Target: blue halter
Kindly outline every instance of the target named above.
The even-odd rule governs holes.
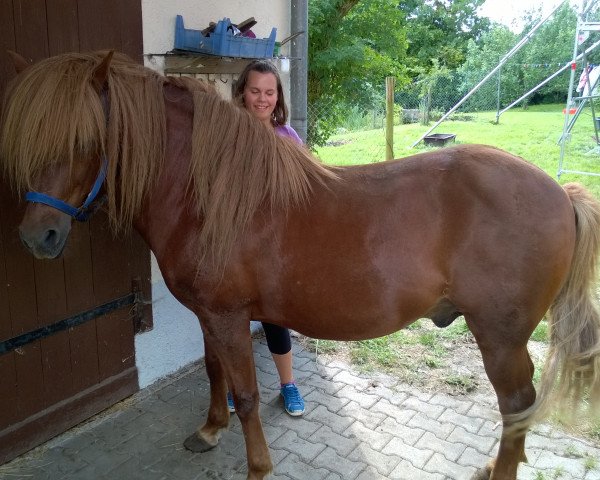
[[[43,193],[35,192],[27,192],[24,199],[29,202],[45,204],[71,216],[76,220],[81,222],[89,220],[88,219],[95,209],[90,208],[92,204],[95,200],[106,178],[108,165],[107,157],[103,157],[102,165],[90,192],[82,205],[78,208],[74,207],[66,202]]]

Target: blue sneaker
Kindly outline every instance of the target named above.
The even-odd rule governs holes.
[[[283,398],[284,402],[284,406],[287,413],[292,416],[301,416],[305,410],[304,401],[298,389],[294,383],[282,384],[280,392]]]
[[[227,399],[228,409],[230,413],[235,413],[235,407],[233,399],[231,392],[228,391],[227,394]]]

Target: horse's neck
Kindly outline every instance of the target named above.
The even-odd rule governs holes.
[[[193,101],[192,96],[189,92],[167,84],[164,91],[167,120],[166,156],[160,174],[146,198],[141,211],[134,221],[135,227],[144,238],[159,260],[174,248],[174,237],[187,235],[201,227],[200,221],[190,207],[188,187],[193,115]],[[187,228],[184,235],[180,226],[189,222],[195,222],[197,228]]]

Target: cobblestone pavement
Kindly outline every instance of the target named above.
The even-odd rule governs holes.
[[[369,480],[392,479],[428,480],[467,479],[496,452],[500,430],[495,428],[499,420],[498,411],[474,399],[422,392],[381,375],[369,377],[359,375],[343,362],[316,360],[315,354],[294,343],[294,364],[297,381],[305,398],[307,410],[304,416],[292,418],[283,412],[278,393],[278,380],[264,339],[256,338],[255,355],[261,394],[261,414],[275,469],[272,480]],[[202,363],[189,367],[141,392],[81,425],[5,465],[0,467],[0,479],[155,480],[227,479],[246,479],[246,457],[239,419],[234,416],[218,447],[204,454],[193,454],[182,447],[183,440],[205,419],[210,387]],[[528,435],[527,452],[530,464],[520,466],[518,479],[600,480],[600,447],[542,425]]]

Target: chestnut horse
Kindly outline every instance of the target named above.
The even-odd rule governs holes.
[[[65,54],[28,66],[15,56],[19,74],[9,87],[3,109],[0,152],[4,171],[18,190],[34,190],[19,230],[22,241],[38,258],[54,258],[62,253],[73,217],[82,220],[98,192],[107,198],[106,209],[116,231],[133,226],[148,243],[174,296],[198,315],[204,336],[211,397],[207,420],[184,444],[194,452],[215,447],[229,420],[225,393],[230,385],[245,437],[249,479],[262,479],[273,469],[261,424],[249,324],[250,318],[284,325],[312,337],[342,340],[366,339],[392,333],[425,316],[442,328],[462,314],[477,342],[503,418],[503,429],[497,457],[480,470],[478,478],[515,479],[519,462],[525,461],[524,442],[529,425],[560,405],[585,408],[600,398],[600,321],[594,298],[595,267],[600,239],[600,204],[578,184],[562,187],[536,167],[508,153],[488,146],[462,145],[388,162],[335,169],[318,163],[306,149],[280,137],[200,82],[184,78],[167,78],[133,63],[121,54]],[[551,346],[537,396],[532,381],[534,368],[526,347],[530,335],[548,310]]]

